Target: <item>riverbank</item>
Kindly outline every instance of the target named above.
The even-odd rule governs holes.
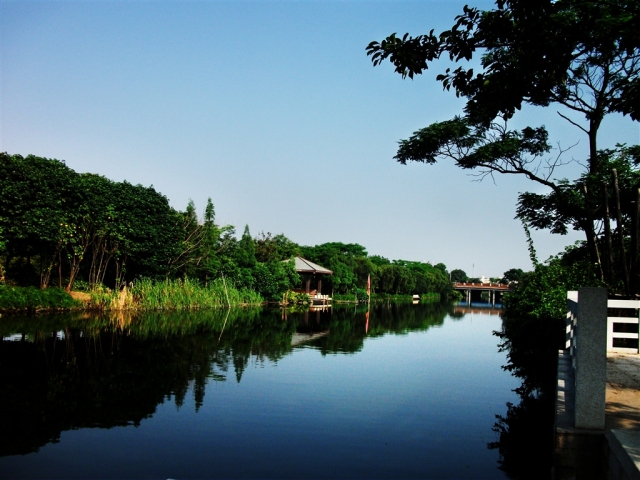
[[[379,294],[373,293],[371,296],[371,303],[410,303],[414,300],[412,295],[404,294]],[[340,294],[334,294],[332,300],[336,303],[368,303],[367,295]],[[430,303],[442,301],[442,294],[435,292],[420,294],[420,303]]]
[[[100,287],[87,292],[79,291],[67,292],[61,288],[53,287],[42,290],[32,287],[0,286],[0,312],[36,312],[80,310],[92,311],[117,310],[190,310],[236,306],[255,306],[268,304],[264,298],[253,290],[236,288],[229,282],[218,279],[205,285],[189,278],[156,282],[148,279],[141,279],[118,291]],[[410,303],[414,300],[411,295],[371,294],[371,303]],[[368,297],[340,294],[335,294],[333,298],[334,303],[367,303]],[[309,299],[304,295],[289,292],[283,296],[284,304],[292,305],[305,303]],[[432,303],[441,301],[440,293],[427,293],[420,296],[420,303]]]
[[[0,286],[0,312],[37,312],[83,310],[91,311],[118,310],[190,310],[222,307],[227,306],[254,306],[264,304],[264,299],[257,292],[246,289],[238,289],[220,279],[205,285],[193,280],[183,279],[155,282],[143,278],[120,290],[113,290],[102,287],[86,292],[73,291],[69,293],[60,288],[53,287],[42,290],[32,287]]]

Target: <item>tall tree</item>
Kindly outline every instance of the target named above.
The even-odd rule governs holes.
[[[237,247],[236,256],[238,264],[241,268],[250,268],[254,267],[256,263],[255,246],[253,238],[251,236],[248,225],[245,225],[245,229]]]
[[[457,96],[466,98],[463,115],[439,122],[417,131],[408,140],[402,140],[395,158],[402,164],[411,161],[434,163],[441,159],[452,159],[460,168],[476,170],[480,177],[497,173],[522,175],[553,190],[563,202],[563,189],[553,179],[554,170],[563,163],[562,152],[554,159],[547,158],[551,150],[546,129],[542,127],[527,127],[518,131],[509,129],[508,122],[524,104],[547,107],[553,105],[567,107],[559,115],[586,135],[589,142],[588,174],[599,173],[598,135],[603,118],[610,113],[622,113],[637,121],[640,117],[640,3],[634,0],[542,0],[534,2],[526,0],[497,0],[495,10],[483,11],[465,6],[451,29],[436,35],[432,31],[426,35],[397,37],[394,33],[381,42],[372,41],[366,49],[375,66],[389,59],[399,74],[411,78],[424,72],[432,62],[444,56],[455,62],[470,61],[480,55],[481,71],[461,66],[452,70],[448,68],[436,77],[446,90],[453,88]],[[592,262],[600,263],[593,222],[588,216],[578,221],[586,236]],[[587,211],[593,207],[587,201]]]

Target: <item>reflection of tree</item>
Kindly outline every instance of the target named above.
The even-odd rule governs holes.
[[[538,479],[551,478],[552,444],[552,433],[553,412],[553,403],[549,396],[541,397],[531,395],[522,397],[518,405],[507,403],[507,416],[496,415],[498,420],[492,430],[499,435],[499,441],[490,443],[489,448],[499,448],[501,469],[513,478],[533,478]]]
[[[137,425],[154,414],[158,405],[172,400],[178,408],[182,407],[191,388],[196,411],[203,406],[207,381],[226,381],[231,367],[238,383],[250,362],[276,362],[292,351],[292,336],[295,331],[330,331],[312,343],[322,354],[342,352],[351,353],[361,350],[365,337],[427,329],[442,324],[447,310],[439,305],[393,305],[376,307],[370,314],[369,331],[365,332],[365,308],[335,309],[333,313],[288,314],[288,321],[280,310],[232,310],[134,314],[128,313],[94,316],[83,314],[54,315],[33,317],[4,317],[0,323],[2,337],[19,332],[24,340],[0,342],[0,381],[2,386],[5,416],[0,444],[0,456],[30,453],[50,442],[56,442],[63,431],[88,427],[111,428],[116,426]]]
[[[225,381],[229,365],[235,365],[237,382],[250,358],[276,360],[291,351],[291,336],[296,326],[280,320],[280,315],[242,310],[233,312],[226,329],[222,332],[225,312],[204,312],[200,314],[152,314],[130,319],[99,317],[86,320],[75,316],[54,316],[25,319],[17,318],[2,322],[3,335],[13,332],[25,332],[25,337],[33,341],[2,342],[0,349],[0,381],[3,387],[6,417],[0,442],[0,455],[23,454],[34,451],[44,444],[57,441],[63,430],[91,427],[111,428],[115,426],[136,425],[155,412],[157,405],[173,398],[177,407],[182,406],[188,391],[192,385],[196,410],[202,407],[207,379]],[[49,332],[65,332],[61,339]],[[36,325],[47,329],[38,331]],[[111,320],[118,325],[111,328]]]
[[[506,473],[515,478],[550,478],[552,464],[553,440],[551,433],[555,412],[555,390],[558,348],[562,348],[562,331],[558,329],[557,323],[551,321],[524,319],[512,319],[504,317],[502,330],[494,333],[501,338],[500,350],[507,352],[508,364],[503,368],[522,380],[522,384],[514,391],[521,397],[518,406],[508,403],[506,416],[496,415],[498,420],[493,429],[499,436],[499,440],[488,445],[499,450],[501,467]]]
[[[355,309],[351,306],[334,308],[332,312],[321,312],[308,315],[300,314],[290,314],[289,318],[294,320],[298,324],[297,331],[306,333],[326,331],[330,333],[313,341],[313,345],[321,351],[323,355],[334,353],[354,353],[359,351],[363,348],[365,336],[381,336],[387,334],[401,334],[413,331],[426,330],[434,326],[442,325],[450,307],[440,304],[424,304],[420,305],[404,304],[391,304],[371,306],[369,329],[365,330],[367,306],[361,306]]]

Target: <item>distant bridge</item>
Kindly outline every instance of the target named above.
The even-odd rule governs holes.
[[[504,293],[510,291],[511,287],[507,285],[495,283],[477,283],[457,282],[453,282],[452,285],[454,289],[463,293],[464,301],[471,305],[474,296],[478,301],[480,298],[481,292],[489,292],[489,303],[493,305],[496,303],[502,303],[502,297]]]

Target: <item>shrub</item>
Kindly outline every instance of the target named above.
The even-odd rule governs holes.
[[[2,285],[0,288],[0,310],[30,310],[53,309],[69,309],[82,306],[61,288],[54,287],[43,290],[33,287],[19,287]]]

